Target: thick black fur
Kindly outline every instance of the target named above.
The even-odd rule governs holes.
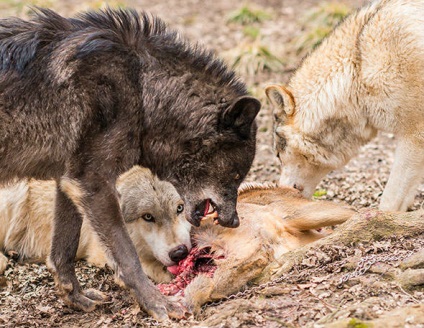
[[[118,175],[136,164],[148,167],[161,178],[173,183],[185,201],[189,220],[197,226],[203,214],[206,199],[210,199],[219,213],[219,222],[225,226],[236,227],[239,223],[235,209],[238,186],[246,175],[254,159],[256,127],[254,120],[260,107],[258,100],[247,96],[245,85],[210,52],[184,41],[176,32],[169,30],[161,20],[145,13],[139,14],[132,10],[109,10],[87,13],[74,18],[66,19],[49,10],[36,8],[33,19],[29,21],[13,18],[0,21],[0,183],[30,177],[44,179],[55,178],[59,185],[51,261],[51,266],[57,273],[57,281],[70,304],[89,311],[97,297],[83,294],[76,279],[72,262],[78,241],[82,215],[87,217],[115,260],[125,282],[134,292],[141,305],[156,318],[181,317],[181,308],[168,301],[157,292],[142,272],[136,253],[124,228],[114,185]]]

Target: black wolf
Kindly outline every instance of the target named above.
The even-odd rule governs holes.
[[[185,201],[189,221],[196,226],[205,215],[217,211],[219,224],[236,228],[239,222],[236,210],[237,188],[247,173],[254,158],[256,131],[255,119],[260,107],[259,101],[247,95],[246,86],[211,53],[185,41],[175,32],[169,30],[161,20],[145,13],[139,14],[132,10],[108,10],[88,13],[67,19],[47,9],[35,9],[35,16],[29,21],[13,18],[0,20],[0,183],[27,177],[42,179],[53,178],[58,182],[54,231],[49,265],[55,274],[56,282],[68,303],[83,310],[92,310],[102,296],[94,291],[82,292],[74,271],[73,261],[77,249],[82,217],[87,217],[116,262],[122,280],[133,290],[140,305],[156,318],[183,317],[184,308],[173,303],[161,295],[143,273],[134,247],[124,227],[115,189],[115,181],[118,175],[136,164],[148,167],[161,178],[174,184]]]

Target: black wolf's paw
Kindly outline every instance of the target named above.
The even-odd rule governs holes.
[[[86,312],[90,312],[94,310],[97,305],[102,304],[106,300],[106,296],[102,293],[94,289],[90,289],[84,292],[73,292],[68,294],[64,296],[65,303],[74,308]]]
[[[185,306],[178,302],[172,301],[171,299],[164,297],[160,299],[151,299],[145,306],[147,313],[155,319],[159,321],[166,321],[170,319],[170,318],[175,319],[182,319],[186,318],[191,314]]]

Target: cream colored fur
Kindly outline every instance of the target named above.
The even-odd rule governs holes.
[[[184,205],[176,190],[170,183],[162,181],[151,174],[149,170],[139,167],[135,167],[118,178],[117,190],[120,195],[121,206],[128,231],[136,247],[143,268],[147,275],[158,282],[170,281],[171,277],[165,267],[174,264],[169,258],[168,253],[175,247],[183,244],[191,250],[190,231],[190,225],[185,219],[183,213],[177,213],[177,207]],[[16,250],[21,258],[44,262],[50,251],[56,187],[55,181],[44,181],[30,180],[16,183],[0,189],[0,250]],[[108,258],[102,245],[86,219],[84,219],[76,259],[84,259],[98,266],[103,266],[107,263],[114,265]],[[7,259],[0,251],[0,274],[4,271],[7,264]],[[146,222],[142,217],[147,213],[155,217],[155,222]],[[66,182],[60,187],[73,187],[72,183]]]
[[[241,223],[238,229],[227,229],[213,224],[212,220],[202,222],[201,226],[193,230],[193,241],[200,247],[210,247],[214,255],[223,258],[215,260],[217,268],[212,278],[202,275],[197,276],[185,289],[185,303],[195,312],[199,310],[202,304],[222,298],[238,291],[249,282],[262,278],[264,270],[272,271],[271,268],[278,268],[283,264],[280,260],[282,254],[324,237],[326,233],[315,230],[324,227],[343,223],[353,215],[354,211],[329,202],[315,202],[303,198],[299,192],[293,188],[257,185],[244,186],[241,190],[238,199],[237,210],[241,219]]]
[[[199,247],[210,247],[215,255],[222,258],[214,261],[218,267],[212,279],[201,274],[193,280],[185,290],[185,303],[196,312],[204,302],[218,299],[237,291],[247,283],[259,278],[263,270],[282,265],[279,260],[282,254],[324,237],[326,233],[317,231],[320,227],[330,226],[342,223],[353,215],[354,211],[329,202],[314,202],[303,198],[299,192],[293,188],[256,184],[244,184],[240,189],[237,208],[241,222],[240,228],[232,229],[213,224],[212,219],[204,220],[199,228],[193,228],[192,238]],[[168,282],[170,278],[154,249],[164,240],[173,245],[181,243],[190,228],[187,222],[175,224],[150,231],[140,217],[133,222],[132,211],[125,206],[139,210],[141,215],[145,210],[159,217],[160,207],[169,215],[164,204],[179,204],[180,200],[172,187],[154,178],[148,173],[136,168],[123,175],[118,181],[117,186],[122,201],[121,205],[128,230],[138,252],[145,272],[156,282]],[[32,181],[22,182],[0,190],[0,237],[1,247],[6,250],[13,249],[19,252],[23,258],[44,261],[49,252],[50,247],[55,191],[55,182]],[[85,220],[84,220],[77,258],[84,258],[100,267],[108,262],[102,246]],[[150,200],[151,208],[134,201],[140,199],[141,190],[145,198]],[[154,198],[159,194],[163,195],[162,201]],[[165,232],[169,229],[173,231],[173,237]],[[0,263],[4,268],[7,262],[0,259]],[[144,194],[149,189],[151,194]],[[144,236],[148,233],[150,240]],[[149,184],[155,191],[150,190]]]
[[[310,197],[319,181],[330,171],[345,165],[358,152],[360,147],[373,138],[379,130],[394,133],[398,143],[393,167],[381,200],[380,208],[384,210],[404,211],[412,204],[417,187],[424,175],[424,0],[384,0],[373,2],[349,17],[307,58],[296,72],[287,87],[275,85],[267,87],[266,92],[274,107],[275,121],[275,146],[282,164],[281,184],[295,186],[302,191],[306,197]]]

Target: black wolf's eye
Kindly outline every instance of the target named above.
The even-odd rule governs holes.
[[[239,180],[240,178],[240,174],[236,174],[234,178],[235,180]]]
[[[155,220],[153,216],[149,213],[145,213],[147,214],[142,215],[142,217],[145,221],[150,222],[155,222]]]
[[[182,213],[184,209],[184,205],[183,204],[179,204],[177,207],[177,214],[178,214]]]

